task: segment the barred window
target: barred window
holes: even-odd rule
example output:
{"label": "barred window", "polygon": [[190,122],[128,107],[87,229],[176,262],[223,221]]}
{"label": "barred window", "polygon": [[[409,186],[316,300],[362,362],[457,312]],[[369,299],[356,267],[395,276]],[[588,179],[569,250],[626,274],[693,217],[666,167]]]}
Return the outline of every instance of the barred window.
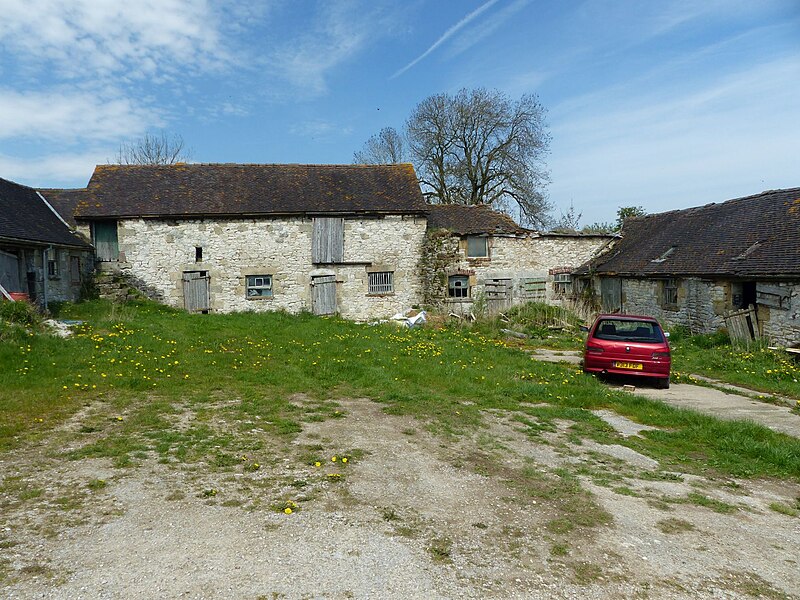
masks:
{"label": "barred window", "polygon": [[273,296],[272,275],[251,275],[246,277],[246,298],[268,298]]}
{"label": "barred window", "polygon": [[388,294],[394,292],[393,285],[393,272],[370,272],[368,275],[368,294]]}
{"label": "barred window", "polygon": [[556,295],[570,295],[572,292],[572,277],[570,273],[560,273],[554,275],[554,290]]}
{"label": "barred window", "polygon": [[453,275],[448,278],[448,296],[451,298],[465,298],[469,297],[469,279],[467,276],[457,275]]}
{"label": "barred window", "polygon": [[668,279],[663,281],[663,305],[671,307],[678,305],[678,289],[679,285],[677,279]]}

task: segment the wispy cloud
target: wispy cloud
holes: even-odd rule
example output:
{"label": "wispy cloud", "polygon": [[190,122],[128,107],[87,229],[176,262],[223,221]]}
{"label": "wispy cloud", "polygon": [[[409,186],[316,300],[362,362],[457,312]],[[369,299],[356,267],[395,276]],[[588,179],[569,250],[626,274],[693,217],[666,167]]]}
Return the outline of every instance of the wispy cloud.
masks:
{"label": "wispy cloud", "polygon": [[471,22],[498,2],[498,0],[489,0],[463,18],[447,30],[423,53],[406,65],[394,73],[391,77],[391,80],[401,75],[410,69],[429,55]]}
{"label": "wispy cloud", "polygon": [[104,163],[110,158],[106,150],[99,150],[67,151],[31,158],[14,157],[0,154],[0,172],[3,177],[25,185],[36,187],[41,185],[44,180],[49,187],[83,187],[89,179],[96,164]]}
{"label": "wispy cloud", "polygon": [[17,59],[30,65],[51,68],[65,78],[101,77],[123,73],[126,78],[154,77],[179,70],[205,68],[226,60],[228,55],[218,27],[219,22],[208,2],[187,0],[139,0],[135,2],[120,2],[116,0],[0,0],[3,25],[0,29],[0,42],[15,53]]}
{"label": "wispy cloud", "polygon": [[392,2],[368,1],[321,2],[308,23],[294,23],[296,29],[289,35],[282,31],[270,31],[271,45],[266,54],[265,70],[284,84],[282,90],[273,94],[282,97],[300,97],[307,99],[325,94],[328,90],[328,80],[332,72],[352,61],[373,44],[391,34],[394,29],[404,18],[402,9]]}
{"label": "wispy cloud", "polygon": [[145,108],[118,94],[110,93],[76,92],[59,88],[45,92],[21,92],[0,88],[0,139],[44,140],[48,141],[57,140],[72,142],[79,140],[113,140],[137,134],[150,126],[158,126],[162,123],[157,111]]}
{"label": "wispy cloud", "polygon": [[755,193],[771,187],[797,186],[797,181],[786,181],[786,173],[797,173],[796,140],[800,135],[796,99],[800,94],[800,57],[789,56],[697,84],[687,90],[659,90],[657,94],[635,89],[617,90],[606,96],[594,95],[582,111],[576,107],[554,125],[551,198],[559,205],[566,206],[571,199],[587,221],[611,220],[618,206],[641,205],[652,213]]}

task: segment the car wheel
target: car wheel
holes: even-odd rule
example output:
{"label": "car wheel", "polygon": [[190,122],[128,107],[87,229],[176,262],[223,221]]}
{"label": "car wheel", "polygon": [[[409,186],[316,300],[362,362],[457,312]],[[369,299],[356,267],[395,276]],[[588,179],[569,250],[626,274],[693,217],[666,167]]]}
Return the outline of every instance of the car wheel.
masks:
{"label": "car wheel", "polygon": [[656,388],[659,389],[669,389],[670,383],[670,378],[668,377],[666,378],[661,378],[656,380]]}

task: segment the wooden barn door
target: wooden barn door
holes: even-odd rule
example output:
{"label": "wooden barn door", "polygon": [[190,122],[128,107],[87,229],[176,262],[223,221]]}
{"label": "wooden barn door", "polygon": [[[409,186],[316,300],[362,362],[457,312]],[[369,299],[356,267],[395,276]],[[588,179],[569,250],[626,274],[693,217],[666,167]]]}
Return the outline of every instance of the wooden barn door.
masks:
{"label": "wooden barn door", "polygon": [[620,312],[622,308],[621,295],[621,278],[610,278],[604,277],[600,279],[600,284],[602,311],[606,313],[615,313]]}
{"label": "wooden barn door", "polygon": [[207,271],[191,271],[183,273],[182,279],[183,283],[184,301],[185,309],[190,312],[207,312],[210,308],[210,278]]}
{"label": "wooden barn door", "polygon": [[336,302],[336,280],[335,275],[325,275],[321,276],[312,276],[312,310],[315,315],[326,315],[335,314],[337,309]]}
{"label": "wooden barn door", "polygon": [[485,292],[487,303],[487,310],[490,315],[495,315],[508,309],[512,304],[512,279],[487,279],[485,282]]}

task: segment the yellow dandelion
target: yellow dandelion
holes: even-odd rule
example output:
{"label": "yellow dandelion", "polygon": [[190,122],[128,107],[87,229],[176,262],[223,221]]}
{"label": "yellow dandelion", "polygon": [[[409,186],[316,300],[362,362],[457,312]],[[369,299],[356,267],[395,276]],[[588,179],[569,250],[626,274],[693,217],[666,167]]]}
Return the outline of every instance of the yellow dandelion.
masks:
{"label": "yellow dandelion", "polygon": [[314,464],[315,467],[321,467],[321,463],[320,461],[316,461]]}
{"label": "yellow dandelion", "polygon": [[293,513],[293,511],[290,507],[286,507],[283,512],[288,515]]}
{"label": "yellow dandelion", "polygon": [[343,463],[347,463],[348,462],[348,458],[347,457],[343,457],[342,460]]}
{"label": "yellow dandelion", "polygon": [[332,462],[336,462],[338,460],[337,457],[338,456],[333,456],[331,459]]}

